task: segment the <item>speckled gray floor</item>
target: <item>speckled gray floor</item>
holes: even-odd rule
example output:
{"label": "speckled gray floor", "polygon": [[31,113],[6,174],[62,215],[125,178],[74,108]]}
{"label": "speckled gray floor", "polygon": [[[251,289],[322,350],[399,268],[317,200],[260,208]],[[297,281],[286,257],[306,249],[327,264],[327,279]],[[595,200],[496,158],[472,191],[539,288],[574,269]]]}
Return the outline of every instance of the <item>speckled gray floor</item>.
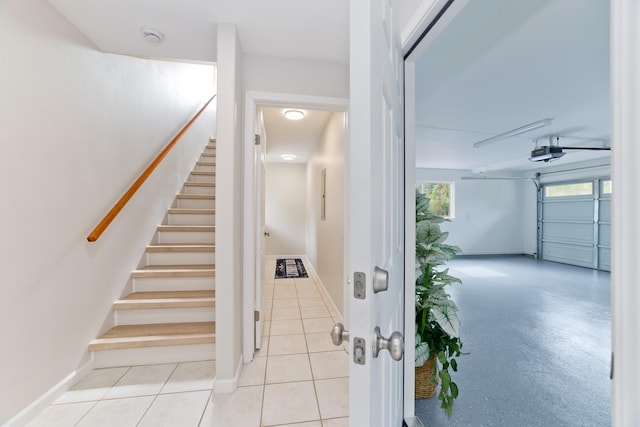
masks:
{"label": "speckled gray floor", "polygon": [[451,274],[462,279],[464,285],[453,285],[451,294],[459,306],[464,351],[471,354],[459,357],[459,368],[454,378],[460,388],[460,394],[454,405],[452,418],[447,418],[435,398],[416,401],[416,414],[427,427],[438,426],[610,426],[610,273],[601,272],[523,257],[468,257],[450,261]]}

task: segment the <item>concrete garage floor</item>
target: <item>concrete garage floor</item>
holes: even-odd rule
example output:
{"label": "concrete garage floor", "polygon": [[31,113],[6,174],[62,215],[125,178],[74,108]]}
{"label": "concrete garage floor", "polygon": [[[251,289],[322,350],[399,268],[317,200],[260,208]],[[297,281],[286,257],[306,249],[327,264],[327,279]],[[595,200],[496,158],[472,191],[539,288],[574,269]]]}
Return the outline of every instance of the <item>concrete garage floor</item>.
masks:
{"label": "concrete garage floor", "polygon": [[461,332],[465,352],[471,352],[458,358],[459,368],[454,378],[460,388],[460,394],[454,405],[452,418],[447,418],[436,397],[416,401],[416,414],[426,426],[610,426],[610,273],[602,272],[518,256],[514,257],[463,257],[449,262],[451,274],[462,279],[463,284],[451,286],[450,291],[460,310]]}

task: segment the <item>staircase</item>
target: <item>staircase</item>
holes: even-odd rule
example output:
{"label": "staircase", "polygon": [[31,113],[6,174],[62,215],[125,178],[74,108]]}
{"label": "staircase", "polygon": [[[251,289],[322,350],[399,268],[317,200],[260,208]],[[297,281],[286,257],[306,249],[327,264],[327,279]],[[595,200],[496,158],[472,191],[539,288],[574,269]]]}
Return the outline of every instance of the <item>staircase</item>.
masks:
{"label": "staircase", "polygon": [[108,367],[180,362],[215,359],[215,140],[211,139],[180,192],[177,196],[141,260],[140,267],[131,273],[130,278],[132,293],[113,303],[115,326],[100,337],[89,344],[89,351],[93,354],[96,367]]}

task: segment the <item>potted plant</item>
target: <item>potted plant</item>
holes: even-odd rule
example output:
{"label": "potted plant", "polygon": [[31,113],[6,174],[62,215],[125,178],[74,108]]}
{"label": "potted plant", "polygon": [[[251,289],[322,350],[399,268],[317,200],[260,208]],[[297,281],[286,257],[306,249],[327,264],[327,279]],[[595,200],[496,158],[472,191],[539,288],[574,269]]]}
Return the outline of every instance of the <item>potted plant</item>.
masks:
{"label": "potted plant", "polygon": [[416,398],[432,397],[440,380],[440,388],[438,398],[447,415],[451,416],[454,399],[458,396],[458,388],[456,383],[452,381],[449,368],[457,372],[457,363],[455,358],[461,355],[462,342],[459,335],[459,320],[457,314],[458,308],[446,291],[446,287],[454,283],[462,283],[459,279],[448,274],[449,270],[445,266],[445,261],[453,258],[462,251],[459,247],[444,243],[449,234],[441,230],[440,225],[445,219],[429,211],[429,199],[424,195],[416,191],[416,297],[415,301],[416,315],[416,342],[415,355],[416,377]]}

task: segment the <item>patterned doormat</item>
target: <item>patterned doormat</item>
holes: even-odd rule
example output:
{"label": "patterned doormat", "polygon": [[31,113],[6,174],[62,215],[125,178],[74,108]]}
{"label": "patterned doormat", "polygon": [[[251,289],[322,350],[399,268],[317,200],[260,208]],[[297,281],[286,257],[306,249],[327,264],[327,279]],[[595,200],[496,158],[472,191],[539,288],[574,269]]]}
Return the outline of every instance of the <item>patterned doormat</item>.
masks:
{"label": "patterned doormat", "polygon": [[302,258],[278,258],[276,264],[275,279],[284,278],[307,278],[308,276],[305,268],[301,259]]}

